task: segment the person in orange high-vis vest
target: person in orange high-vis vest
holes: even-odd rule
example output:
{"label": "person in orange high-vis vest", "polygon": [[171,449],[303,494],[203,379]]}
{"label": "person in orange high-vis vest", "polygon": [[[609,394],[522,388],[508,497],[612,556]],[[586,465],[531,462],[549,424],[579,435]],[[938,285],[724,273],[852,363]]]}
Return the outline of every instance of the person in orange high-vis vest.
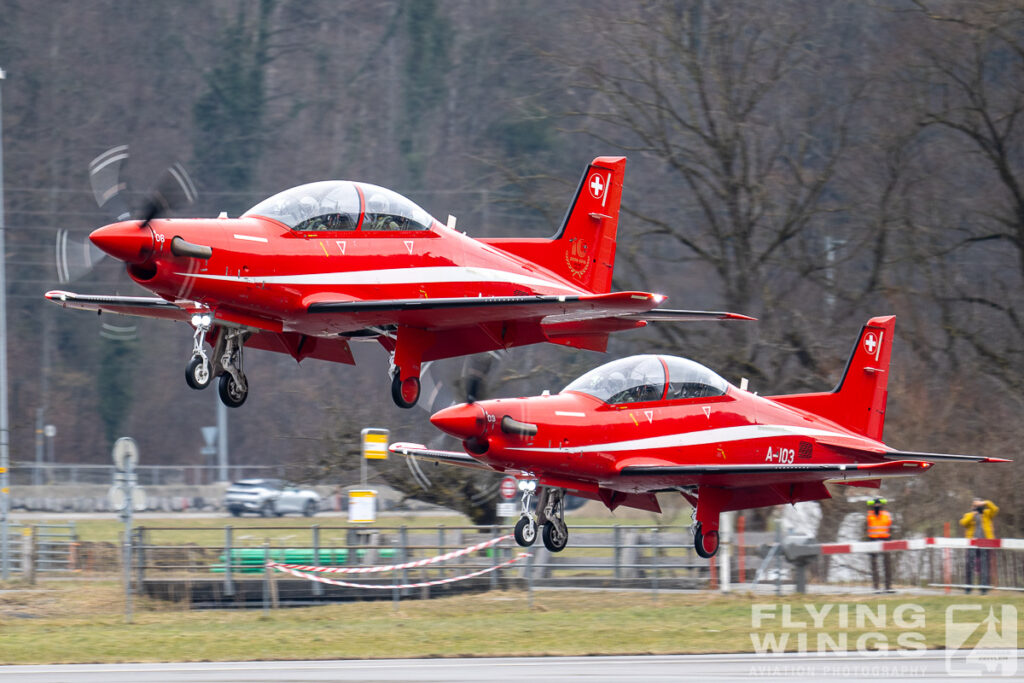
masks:
{"label": "person in orange high-vis vest", "polygon": [[[995,539],[993,519],[1000,509],[992,501],[976,497],[972,502],[972,509],[961,518],[960,524],[965,530],[966,539],[980,538]],[[985,594],[991,584],[990,567],[990,559],[991,549],[972,547],[967,548],[966,568],[966,585],[965,592],[970,594],[976,570],[981,594]]]}
{"label": "person in orange high-vis vest", "polygon": [[[884,508],[888,501],[884,498],[868,499],[869,508],[866,520],[866,535],[870,541],[881,541],[890,540],[891,536],[892,519],[891,514]],[[884,573],[885,592],[891,592],[891,555],[885,551],[878,553],[870,553],[871,570],[874,590],[879,592],[879,582],[878,561],[881,554]]]}

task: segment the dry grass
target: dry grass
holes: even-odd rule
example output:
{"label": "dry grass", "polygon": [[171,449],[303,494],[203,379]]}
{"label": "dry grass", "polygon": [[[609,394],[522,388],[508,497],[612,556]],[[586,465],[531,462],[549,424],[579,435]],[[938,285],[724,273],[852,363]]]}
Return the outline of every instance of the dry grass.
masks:
{"label": "dry grass", "polygon": [[[656,602],[646,593],[561,591],[535,593],[533,608],[524,592],[501,592],[424,601],[350,603],[311,608],[274,610],[267,617],[260,611],[174,611],[167,604],[138,600],[133,624],[125,624],[121,586],[112,582],[52,582],[43,589],[0,593],[0,664],[35,663],[480,656],[622,654],[630,653],[749,652],[753,649],[751,634],[806,631],[769,622],[759,629],[751,629],[752,606],[775,598],[705,594],[661,594]],[[882,599],[837,597],[813,601],[865,605],[876,611],[884,604],[889,614],[899,605],[911,602],[923,609],[925,624],[920,630],[928,648],[943,646],[945,607],[964,598],[895,596]],[[858,636],[876,630],[870,623],[858,625],[853,619],[846,629],[833,620],[827,622],[826,633],[846,632],[852,648]],[[1024,616],[1024,600],[999,594],[971,601],[995,606],[1011,601]],[[779,601],[806,618],[805,597],[788,597]]]}

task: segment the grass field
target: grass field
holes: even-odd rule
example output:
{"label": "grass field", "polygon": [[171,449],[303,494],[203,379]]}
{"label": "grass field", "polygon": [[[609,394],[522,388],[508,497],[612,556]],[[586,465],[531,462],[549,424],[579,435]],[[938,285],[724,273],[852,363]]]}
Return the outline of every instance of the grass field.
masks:
{"label": "grass field", "polygon": [[[946,607],[955,604],[979,604],[983,611],[1010,603],[1024,616],[1024,601],[1014,596],[995,595],[965,600],[963,596],[894,596],[885,598],[725,596],[710,594],[660,594],[656,602],[649,593],[547,591],[534,593],[532,608],[526,592],[499,592],[433,600],[357,603],[270,611],[170,611],[166,605],[143,599],[136,602],[133,624],[125,623],[122,588],[114,582],[71,582],[48,582],[42,589],[0,592],[0,664],[290,659],[742,652],[753,652],[756,644],[788,633],[787,651],[799,649],[798,633],[808,634],[809,649],[817,649],[819,633],[829,637],[824,643],[843,642],[853,650],[861,638],[866,647],[938,648],[944,645]],[[826,602],[834,605],[816,630],[812,615],[821,615]],[[763,617],[759,628],[751,628],[755,604]],[[845,625],[839,618],[840,610],[848,614]]]}
{"label": "grass field", "polygon": [[[998,593],[984,597],[956,595],[836,596],[792,596],[788,597],[659,592],[656,601],[650,592],[578,591],[538,591],[533,594],[506,591],[437,599],[347,603],[310,608],[196,611],[175,603],[136,598],[132,624],[126,623],[123,590],[116,573],[95,573],[75,578],[42,578],[34,587],[15,581],[0,585],[0,664],[286,659],[751,652],[771,641],[787,651],[846,648],[943,648],[947,608],[953,605],[977,605],[979,616],[1011,604],[1024,617],[1024,599],[1015,593]],[[344,518],[177,518],[144,520],[144,526],[176,527],[163,542],[199,542],[199,538],[222,539],[224,524],[233,525],[236,541],[285,543],[291,537],[306,537],[310,525],[345,528]],[[123,526],[115,520],[81,520],[77,530],[82,541],[116,542]],[[450,517],[390,517],[378,521],[383,526],[465,526],[467,520]],[[646,524],[646,520],[577,516],[572,524]]]}

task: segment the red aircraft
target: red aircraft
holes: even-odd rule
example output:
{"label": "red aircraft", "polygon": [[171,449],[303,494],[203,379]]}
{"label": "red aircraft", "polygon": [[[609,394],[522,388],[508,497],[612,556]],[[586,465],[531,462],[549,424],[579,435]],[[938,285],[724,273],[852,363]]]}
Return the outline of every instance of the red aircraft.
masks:
{"label": "red aircraft", "polygon": [[[882,478],[923,474],[934,461],[1007,462],[1003,459],[894,450],[882,442],[894,317],[872,318],[862,330],[840,384],[831,392],[762,397],[729,384],[711,370],[690,360],[671,356],[639,355],[607,363],[574,380],[560,394],[459,404],[434,413],[430,421],[441,430],[462,440],[466,453],[433,450],[417,444],[396,443],[389,448],[394,453],[423,459],[508,473],[518,477],[523,496],[521,517],[514,529],[519,545],[532,545],[540,524],[544,545],[554,553],[563,549],[568,539],[563,506],[564,492],[601,501],[611,510],[621,505],[660,513],[656,492],[679,492],[695,509],[695,548],[700,557],[712,557],[718,549],[720,512],[830,498],[826,482],[877,488]],[[536,486],[541,487],[535,519],[529,509]]]}
{"label": "red aircraft", "polygon": [[[192,357],[185,371],[189,386],[202,390],[218,375],[222,402],[235,408],[245,401],[249,389],[242,366],[242,346],[286,353],[298,360],[312,358],[354,364],[349,341],[376,340],[390,353],[393,397],[398,406],[411,407],[419,398],[421,365],[428,361],[543,342],[604,351],[611,332],[641,327],[654,320],[750,319],[730,313],[657,309],[666,297],[643,291],[610,292],[625,158],[599,157],[587,167],[560,230],[553,238],[471,238],[454,230],[454,217],[443,225],[407,198],[382,187],[353,181],[323,181],[292,188],[262,201],[237,219],[156,219],[167,198],[158,195],[140,220],[122,220],[93,231],[89,238],[96,247],[125,263],[131,279],[158,296],[152,297],[87,295],[56,290],[45,297],[66,307],[189,322],[195,329]],[[116,148],[93,161],[94,190],[101,205],[124,186],[115,178],[126,148]],[[173,169],[172,191],[192,197],[193,190],[180,168]],[[58,253],[66,256],[69,248],[58,241]],[[208,355],[204,340],[214,348]]]}

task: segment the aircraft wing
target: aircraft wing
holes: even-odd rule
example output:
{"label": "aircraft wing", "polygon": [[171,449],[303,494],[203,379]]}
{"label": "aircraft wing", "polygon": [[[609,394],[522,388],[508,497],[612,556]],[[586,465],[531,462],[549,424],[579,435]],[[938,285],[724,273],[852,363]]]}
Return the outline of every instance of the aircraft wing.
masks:
{"label": "aircraft wing", "polygon": [[834,481],[884,478],[919,475],[931,468],[934,463],[911,460],[898,460],[866,463],[832,464],[733,464],[699,465],[655,464],[628,465],[619,472],[622,477],[640,477],[667,487],[705,484],[729,487],[737,487],[773,483],[805,481]]}
{"label": "aircraft wing", "polygon": [[817,443],[840,453],[851,455],[879,455],[888,458],[946,462],[972,462],[981,463],[1012,462],[1006,459],[980,456],[907,451],[891,449],[881,447],[875,448],[867,447],[859,442],[841,437],[817,437]]}
{"label": "aircraft wing", "polygon": [[1013,462],[1010,460],[1001,458],[978,456],[955,454],[946,454],[923,452],[915,452],[896,450],[891,450],[884,453],[885,457],[898,458],[908,458],[920,460],[946,462],[944,461],[963,462],[989,463],[1006,462]]}
{"label": "aircraft wing", "polygon": [[63,307],[91,311],[116,313],[123,315],[184,321],[189,321],[194,313],[201,310],[206,310],[205,306],[192,301],[180,301],[173,303],[159,297],[121,296],[113,295],[85,295],[59,290],[46,292],[45,297]]}
{"label": "aircraft wing", "polygon": [[357,321],[360,327],[397,323],[434,330],[505,320],[539,319],[544,326],[612,319],[630,322],[649,320],[670,320],[681,321],[719,319],[751,319],[737,314],[718,312],[660,310],[655,308],[665,297],[645,292],[615,292],[604,294],[534,295],[524,296],[426,298],[375,300],[344,300],[314,299],[308,303],[308,313],[318,316],[335,316],[341,319]]}
{"label": "aircraft wing", "polygon": [[458,452],[430,449],[421,444],[397,442],[390,445],[388,450],[393,453],[407,457],[413,457],[418,459],[449,464],[468,468],[485,470],[492,472],[497,471],[463,452]]}

